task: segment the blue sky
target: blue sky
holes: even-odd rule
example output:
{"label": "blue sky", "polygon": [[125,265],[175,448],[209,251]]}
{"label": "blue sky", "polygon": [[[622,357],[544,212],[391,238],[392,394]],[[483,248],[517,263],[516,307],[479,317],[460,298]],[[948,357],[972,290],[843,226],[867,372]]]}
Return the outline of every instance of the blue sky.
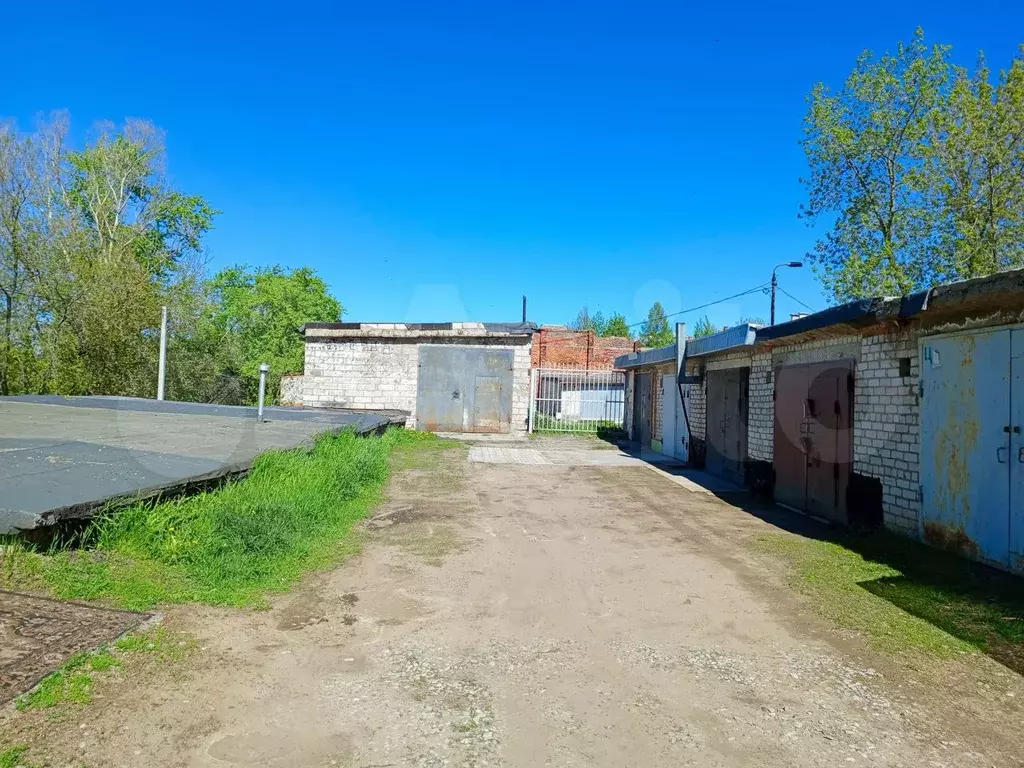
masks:
{"label": "blue sky", "polygon": [[[1004,66],[1024,38],[1024,4],[995,0],[952,2],[771,3],[437,2],[170,4],[87,4],[55,0],[44,7],[18,3],[4,11],[5,41],[0,50],[0,112],[28,128],[36,115],[58,108],[70,110],[76,132],[101,119],[149,118],[166,131],[170,172],[178,187],[204,196],[223,212],[208,242],[212,269],[231,263],[312,265],[327,279],[352,320],[517,320],[523,292],[529,296],[531,320],[566,323],[583,304],[639,322],[656,298],[672,313],[767,282],[774,264],[802,257],[819,233],[797,219],[805,163],[799,143],[805,95],[816,80],[839,86],[862,49],[885,50],[923,26],[930,41],[953,44],[955,59],[970,64],[982,47],[995,67]],[[732,325],[740,316],[768,316],[768,297],[757,293],[707,310],[712,322]],[[781,286],[816,309],[827,303],[809,269],[784,271]],[[779,297],[780,317],[803,308],[787,296]]]}

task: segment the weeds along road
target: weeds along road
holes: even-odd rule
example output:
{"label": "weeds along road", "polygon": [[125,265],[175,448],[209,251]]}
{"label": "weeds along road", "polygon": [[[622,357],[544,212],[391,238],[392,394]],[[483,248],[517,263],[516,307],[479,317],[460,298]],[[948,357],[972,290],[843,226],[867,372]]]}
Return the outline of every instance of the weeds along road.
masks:
{"label": "weeds along road", "polygon": [[168,610],[165,627],[195,636],[197,647],[187,660],[99,681],[93,702],[85,709],[28,713],[0,722],[47,764],[81,766],[638,766],[1016,766],[1024,752],[1024,687],[1019,676],[981,654],[884,653],[874,650],[869,637],[825,621],[789,583],[784,564],[748,545],[771,528],[766,522],[706,494],[694,493],[643,467],[576,467],[470,463],[463,448],[415,453],[392,479],[388,501],[363,531],[363,552],[336,570],[308,577],[291,593],[274,598],[268,612],[188,606]]}

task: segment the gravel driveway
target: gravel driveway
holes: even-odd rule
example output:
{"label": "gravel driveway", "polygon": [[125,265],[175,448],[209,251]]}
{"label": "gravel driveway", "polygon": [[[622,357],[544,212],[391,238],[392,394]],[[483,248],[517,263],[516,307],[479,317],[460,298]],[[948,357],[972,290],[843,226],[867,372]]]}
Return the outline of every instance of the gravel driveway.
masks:
{"label": "gravel driveway", "polygon": [[202,648],[182,676],[169,672],[133,689],[121,688],[93,704],[86,719],[54,728],[52,752],[67,764],[153,766],[638,766],[1021,766],[1021,681],[982,657],[915,668],[873,655],[858,638],[842,635],[813,618],[770,566],[746,551],[740,541],[769,524],[710,495],[695,492],[644,466],[472,463],[462,450],[445,452],[437,465],[402,472],[394,479],[389,503],[367,529],[364,553],[338,570],[310,578],[265,613],[185,607],[168,615],[168,624],[198,634]]}

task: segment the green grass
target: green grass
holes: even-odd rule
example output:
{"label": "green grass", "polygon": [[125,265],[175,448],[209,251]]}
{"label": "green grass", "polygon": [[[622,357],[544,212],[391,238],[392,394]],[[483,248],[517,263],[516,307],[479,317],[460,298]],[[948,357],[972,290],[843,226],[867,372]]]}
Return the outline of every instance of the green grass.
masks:
{"label": "green grass", "polygon": [[123,666],[126,655],[135,654],[151,658],[160,663],[181,661],[194,647],[193,639],[169,632],[161,626],[150,632],[130,634],[118,640],[111,646],[106,646],[92,652],[81,652],[72,656],[58,669],[44,678],[35,689],[15,700],[18,711],[34,709],[48,709],[67,704],[85,705],[91,702],[96,673],[102,674]]}
{"label": "green grass", "polygon": [[63,666],[43,679],[33,691],[18,698],[16,704],[19,712],[34,708],[51,708],[65,703],[86,704],[90,702],[94,680],[92,673],[107,671],[122,664],[106,648],[94,653],[78,653],[69,658]]}
{"label": "green grass", "polygon": [[621,423],[609,420],[596,421],[588,420],[575,421],[571,420],[559,419],[552,415],[537,413],[534,417],[534,432],[547,432],[590,435],[607,434],[624,434]]}
{"label": "green grass", "polygon": [[26,762],[23,758],[29,748],[24,745],[18,745],[0,749],[0,768],[31,768],[30,764]]}
{"label": "green grass", "polygon": [[868,536],[841,534],[833,541],[823,541],[782,534],[765,534],[752,540],[754,548],[784,559],[791,567],[793,579],[799,589],[810,596],[817,611],[841,626],[865,633],[879,650],[896,653],[910,650],[930,653],[944,658],[975,650],[988,654],[1018,672],[1024,672],[1024,581],[892,534],[882,533]]}
{"label": "green grass", "polygon": [[128,609],[147,609],[159,603],[199,602],[218,605],[263,606],[267,592],[284,590],[304,572],[336,563],[359,548],[351,534],[352,527],[380,501],[394,458],[435,447],[441,443],[432,435],[393,428],[380,436],[358,437],[350,432],[318,438],[314,448],[262,454],[246,478],[206,493],[154,504],[138,504],[101,516],[82,537],[85,546],[71,551],[27,552],[16,547],[5,550],[0,576],[8,587],[29,588],[43,585],[58,598],[99,600]]}

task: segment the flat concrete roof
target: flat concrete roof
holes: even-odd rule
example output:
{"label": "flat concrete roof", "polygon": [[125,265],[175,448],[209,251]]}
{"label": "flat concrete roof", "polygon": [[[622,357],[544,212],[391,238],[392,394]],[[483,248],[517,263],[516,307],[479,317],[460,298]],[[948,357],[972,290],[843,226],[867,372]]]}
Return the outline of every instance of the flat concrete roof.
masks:
{"label": "flat concrete roof", "polygon": [[18,396],[0,398],[0,534],[33,529],[69,519],[87,518],[110,502],[175,492],[247,471],[257,455],[268,450],[309,446],[316,434],[352,428],[363,434],[393,423],[404,423],[407,414],[398,411],[380,412],[272,407],[265,409],[265,423],[256,423],[256,408],[107,397]]}
{"label": "flat concrete roof", "polygon": [[434,323],[342,322],[338,323],[306,323],[301,329],[306,342],[341,341],[367,338],[400,340],[442,338],[443,339],[520,337],[527,340],[538,330],[533,322],[494,323],[490,322],[454,322]]}

